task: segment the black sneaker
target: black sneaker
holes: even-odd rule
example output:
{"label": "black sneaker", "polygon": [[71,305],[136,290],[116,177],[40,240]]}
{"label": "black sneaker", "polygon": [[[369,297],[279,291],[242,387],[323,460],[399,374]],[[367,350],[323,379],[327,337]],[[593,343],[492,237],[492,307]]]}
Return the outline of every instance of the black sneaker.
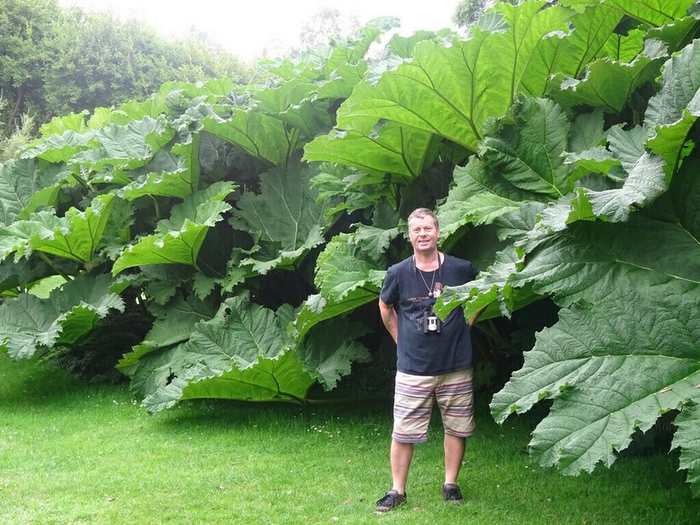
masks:
{"label": "black sneaker", "polygon": [[444,500],[456,504],[462,504],[464,500],[460,489],[458,485],[454,484],[445,484],[442,489],[442,493]]}
{"label": "black sneaker", "polygon": [[389,490],[381,499],[377,501],[377,506],[374,512],[381,513],[387,512],[405,503],[406,503],[406,494],[400,494],[395,490]]}

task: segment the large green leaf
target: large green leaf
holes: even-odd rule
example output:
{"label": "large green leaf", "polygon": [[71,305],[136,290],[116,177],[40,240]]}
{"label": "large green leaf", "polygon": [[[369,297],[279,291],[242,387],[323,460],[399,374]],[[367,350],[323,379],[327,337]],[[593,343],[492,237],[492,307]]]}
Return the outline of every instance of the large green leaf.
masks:
{"label": "large green leaf", "polygon": [[81,132],[77,132],[73,130],[68,130],[59,134],[55,134],[36,142],[22,153],[21,157],[25,159],[34,158],[40,158],[52,163],[67,162],[71,160],[77,153],[87,150],[94,132],[90,130],[85,130]]}
{"label": "large green leaf", "polygon": [[73,208],[69,209],[64,217],[60,218],[47,212],[40,212],[35,218],[36,222],[40,224],[39,229],[29,240],[29,245],[32,250],[48,253],[83,263],[89,263],[93,258],[107,224],[111,210],[114,204],[115,195],[102,195],[95,198],[87,209],[82,212]]}
{"label": "large green leaf", "polygon": [[32,195],[41,189],[38,176],[39,172],[37,162],[33,160],[11,160],[0,165],[0,224],[9,225],[17,219],[26,207],[30,205]]}
{"label": "large green leaf", "polygon": [[383,269],[370,254],[364,253],[352,234],[342,234],[337,236],[327,245],[325,251],[318,257],[315,284],[324,297],[335,302],[342,301],[353,291],[363,289],[367,291],[379,291],[384,274]]}
{"label": "large green leaf", "polygon": [[546,195],[555,198],[570,192],[573,186],[569,180],[572,170],[564,161],[562,154],[567,149],[569,133],[569,121],[563,110],[555,103],[548,99],[528,99],[519,95],[507,116],[485,130],[488,135],[484,140],[480,153],[484,161],[492,171],[500,172],[503,177],[518,188]]}
{"label": "large green leaf", "polygon": [[85,264],[92,261],[105,229],[114,203],[115,195],[102,195],[95,198],[84,212],[71,207],[62,218],[47,210],[32,215],[29,220],[17,221],[6,227],[0,228],[0,260],[16,251],[16,260],[29,255],[34,251],[44,252]]}
{"label": "large green leaf", "polygon": [[145,195],[150,195],[182,198],[198,189],[200,172],[199,155],[200,134],[189,135],[186,141],[175,145],[170,148],[162,148],[156,153],[151,162],[142,168],[130,172],[129,176],[137,179],[121,189],[118,194],[126,200],[132,200]]}
{"label": "large green leaf", "polygon": [[664,65],[663,77],[664,83],[659,93],[650,99],[645,116],[644,125],[652,137],[647,146],[663,157],[667,164],[667,171],[669,175],[675,172],[681,164],[683,155],[688,153],[684,148],[691,130],[700,115],[700,44],[696,40]]}
{"label": "large green leaf", "polygon": [[[700,181],[697,177],[697,159],[694,155],[673,178],[671,188],[644,211],[630,214],[620,223],[576,222],[554,233],[546,234],[534,244],[526,242],[525,265],[503,280],[515,288],[530,282],[537,293],[550,294],[561,307],[558,324],[538,334],[536,347],[526,355],[524,366],[493,399],[492,412],[501,423],[511,412],[524,412],[544,398],[554,399],[553,409],[533,433],[532,451],[543,465],[559,465],[567,473],[590,471],[600,462],[610,466],[617,452],[627,447],[635,430],[647,431],[661,414],[698,400],[700,379],[700,246],[697,240],[700,234],[696,210]],[[694,448],[691,442],[687,455],[687,466],[692,473]],[[639,181],[659,180],[657,165],[654,176],[639,176]]]}
{"label": "large green leaf", "polygon": [[58,344],[72,344],[91,331],[98,321],[106,316],[111,309],[124,310],[124,303],[119,296],[109,291],[113,283],[107,274],[96,275],[82,274],[73,280],[66,283],[60,288],[53,291],[47,299],[40,299],[30,294],[22,294],[17,298],[0,306],[0,343],[8,352],[9,356],[15,359],[32,358],[35,354],[44,352]]}
{"label": "large green leaf", "polygon": [[477,313],[486,308],[480,319],[500,316],[509,316],[515,311],[535,301],[541,297],[532,291],[531,287],[525,286],[521,288],[517,288],[512,285],[512,276],[516,271],[521,262],[520,256],[514,248],[510,246],[496,254],[494,262],[487,268],[479,273],[475,280],[459,286],[447,287],[436,303],[435,308],[436,314],[444,319],[454,309],[461,305],[465,319],[469,320]]}
{"label": "large green leaf", "polygon": [[552,411],[535,430],[531,444],[533,453],[543,465],[560,465],[566,473],[591,472],[599,461],[608,466],[616,459],[616,452],[627,447],[635,430],[647,431],[661,414],[680,407],[690,400],[700,401],[700,393],[697,387],[700,383],[700,294],[697,290],[693,297],[669,296],[658,290],[645,291],[621,290],[595,303],[578,303],[562,311],[557,324],[539,334],[535,348],[526,354],[525,363],[502,391],[495,395],[490,408],[500,423],[512,412],[523,412],[543,398],[557,398]]}
{"label": "large green leaf", "polygon": [[[346,131],[336,130],[325,136],[320,136],[305,146],[305,160],[335,162],[354,167],[367,173],[392,174],[394,178],[405,183],[417,177],[425,167],[433,142],[433,135],[424,131],[386,121],[382,121],[376,125],[369,120],[360,121],[356,118],[353,123],[354,128]],[[360,157],[359,151],[364,152]]]}
{"label": "large green leaf", "polygon": [[301,309],[297,314],[287,333],[299,343],[313,327],[326,320],[345,315],[372,301],[376,301],[379,293],[378,289],[362,287],[354,289],[339,300],[333,299],[329,300],[318,294],[310,295],[304,302]]}
{"label": "large green leaf", "polygon": [[296,316],[288,331],[297,342],[301,341],[312,328],[323,321],[346,314],[369,302],[377,299],[384,277],[387,264],[385,254],[390,242],[398,235],[398,229],[383,230],[379,228],[360,225],[355,233],[338,235],[331,240],[317,259],[315,283],[320,293],[309,296]]}
{"label": "large green leaf", "polygon": [[[621,62],[607,58],[601,59],[588,64],[585,77],[580,80],[573,78],[561,78],[561,85],[559,90],[552,90],[551,95],[556,101],[568,108],[578,105],[587,105],[593,107],[600,107],[610,112],[618,113],[622,111],[637,88],[647,82],[653,81],[658,74],[662,61],[667,58],[667,49],[660,41],[649,41],[642,53],[629,63]],[[606,89],[612,85],[617,87],[614,89]]]}
{"label": "large green leaf", "polygon": [[350,374],[352,362],[368,362],[372,359],[369,350],[355,340],[370,331],[366,325],[336,318],[316,328],[310,335],[297,345],[296,352],[305,364],[305,368],[328,392],[336,387],[341,377]]}
{"label": "large green leaf", "polygon": [[234,144],[249,154],[267,162],[271,165],[275,165],[285,162],[296,148],[296,144],[292,144],[292,139],[285,129],[284,123],[279,119],[256,110],[235,110],[230,118],[223,118],[212,115],[201,121],[204,130],[226,141]]}
{"label": "large green leaf", "polygon": [[174,207],[170,218],[159,221],[156,234],[147,236],[135,245],[128,247],[120,257],[115,261],[112,272],[115,275],[127,268],[151,264],[185,264],[196,268],[199,251],[209,229],[222,219],[222,214],[232,208],[224,200],[235,188],[234,183],[215,183],[207,189],[189,195],[179,204]]}
{"label": "large green leaf", "polygon": [[[362,128],[366,129],[365,119],[372,119],[376,122],[387,119],[446,138],[475,152],[481,137],[481,127],[488,117],[498,117],[505,113],[517,91],[526,84],[526,92],[533,97],[543,95],[556,58],[556,44],[566,32],[566,24],[574,16],[573,11],[555,6],[547,9],[541,9],[545,2],[526,2],[518,6],[499,4],[490,16],[484,17],[473,29],[467,40],[453,40],[449,47],[439,46],[429,41],[422,42],[416,46],[412,60],[403,64],[394,71],[387,71],[375,86],[364,83],[358,84],[353,94],[338,110],[338,126],[343,130],[358,129],[358,118]],[[578,56],[567,56],[567,60],[576,63]]]}
{"label": "large green leaf", "polygon": [[262,174],[259,194],[249,191],[241,195],[229,221],[234,228],[249,233],[254,240],[265,248],[248,259],[241,261],[242,265],[252,267],[255,273],[265,274],[274,267],[292,265],[301,257],[324,241],[323,234],[332,224],[334,219],[325,213],[327,202],[316,202],[317,192],[310,185],[310,178],[317,173],[313,168],[292,163],[288,168],[279,167]]}
{"label": "large green leaf", "polygon": [[[691,485],[695,497],[700,496],[700,439],[697,430],[700,419],[700,404],[696,403],[692,404],[688,403],[674,421],[674,425],[678,427],[673,440],[673,447],[681,447],[681,452],[679,462],[679,468],[688,471],[688,481]],[[698,385],[694,386],[697,390]]]}
{"label": "large green leaf", "polygon": [[[143,357],[140,368],[135,371],[135,381],[138,375],[155,376],[148,382],[149,390],[142,405],[149,411],[154,413],[171,406],[181,399],[204,397],[262,401],[301,401],[313,380],[308,373],[303,371],[302,364],[288,345],[288,340],[273,311],[256,305],[242,298],[233,298],[225,303],[215,319],[198,322],[188,341],[172,350],[165,357],[155,352]],[[167,358],[167,366],[162,365],[162,356]]]}
{"label": "large green leaf", "polygon": [[258,93],[258,105],[268,114],[275,117],[297,129],[301,130],[309,139],[331,127],[331,115],[328,104],[312,98],[311,94],[317,91],[317,85],[306,82],[302,79],[296,78]]}
{"label": "large green leaf", "polygon": [[[665,289],[667,293],[684,294],[700,282],[700,251],[697,241],[681,225],[635,215],[625,224],[572,224],[565,232],[552,236],[526,256],[524,269],[511,279],[514,286],[521,286],[532,280],[535,291],[541,294],[553,294],[558,302],[564,306],[580,296],[595,300],[605,297],[613,289],[623,286],[634,286],[637,282],[644,286],[654,286]],[[665,246],[663,251],[649,249],[649,246]]]}
{"label": "large green leaf", "polygon": [[469,222],[477,225],[494,223],[501,216],[518,210],[523,202],[542,200],[547,200],[545,196],[520,189],[504,178],[499,171],[489,169],[478,156],[472,156],[467,165],[463,167],[457,166],[453,172],[454,182],[446,199],[440,203],[437,212],[443,242],[447,240]]}
{"label": "large green leaf", "polygon": [[[671,2],[664,0],[604,0],[602,3],[605,7],[624,14],[643,22],[653,26],[660,26],[668,23],[685,15],[687,10],[693,5],[694,0],[678,0]],[[567,5],[586,4],[590,4],[590,0],[562,0],[562,4]]]}
{"label": "large green leaf", "polygon": [[311,179],[311,186],[318,189],[317,201],[326,202],[326,214],[331,216],[344,210],[349,213],[360,210],[370,209],[384,199],[390,203],[394,203],[395,197],[390,184],[385,184],[386,180],[384,174],[371,176],[351,167],[333,163],[322,163],[319,168],[319,173]]}
{"label": "large green leaf", "polygon": [[95,131],[91,138],[91,142],[95,147],[76,154],[71,158],[72,162],[88,167],[95,172],[99,172],[117,167],[123,169],[133,169],[144,165],[152,158],[155,153],[172,139],[175,133],[174,129],[162,117],[155,119],[150,117],[146,117],[141,120],[133,120],[124,125],[115,124]]}

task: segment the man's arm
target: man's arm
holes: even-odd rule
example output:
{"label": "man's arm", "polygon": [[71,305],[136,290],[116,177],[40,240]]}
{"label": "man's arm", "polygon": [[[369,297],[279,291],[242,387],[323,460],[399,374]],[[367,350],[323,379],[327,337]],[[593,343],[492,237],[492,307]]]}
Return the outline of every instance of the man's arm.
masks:
{"label": "man's arm", "polygon": [[381,317],[384,324],[389,333],[395,342],[397,342],[398,334],[398,318],[393,306],[386,303],[379,298],[379,308]]}

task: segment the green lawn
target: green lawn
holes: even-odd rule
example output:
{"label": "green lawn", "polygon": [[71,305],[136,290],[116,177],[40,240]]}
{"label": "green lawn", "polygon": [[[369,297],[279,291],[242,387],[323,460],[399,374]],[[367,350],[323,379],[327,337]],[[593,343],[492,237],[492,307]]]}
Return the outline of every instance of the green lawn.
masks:
{"label": "green lawn", "polygon": [[435,417],[429,442],[418,446],[409,482],[407,506],[381,517],[373,513],[374,503],[390,485],[388,457],[391,411],[388,403],[311,407],[240,404],[217,402],[190,402],[152,418],[133,401],[126,387],[101,387],[81,385],[45,364],[12,361],[0,354],[0,524],[281,524],[440,524],[697,524],[700,501],[693,499],[673,456],[659,453],[640,458],[624,457],[611,468],[574,478],[539,468],[528,460],[525,447],[534,424],[533,418],[516,418],[500,428],[490,419],[484,398],[479,405],[477,435],[470,440],[460,481],[468,501],[459,508],[441,501],[442,455],[439,418]]}

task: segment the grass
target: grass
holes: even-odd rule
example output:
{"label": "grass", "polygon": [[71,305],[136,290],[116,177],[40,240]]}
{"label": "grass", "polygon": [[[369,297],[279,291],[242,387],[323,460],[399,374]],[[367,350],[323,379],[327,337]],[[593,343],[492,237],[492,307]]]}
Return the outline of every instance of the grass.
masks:
{"label": "grass", "polygon": [[606,524],[697,524],[700,500],[694,500],[673,455],[657,453],[644,457],[621,457],[611,470],[600,468],[592,475],[567,477],[529,462],[526,452],[528,436],[535,424],[534,418],[520,417],[499,428],[489,417],[484,399],[478,406],[478,434],[470,440],[460,481],[468,502],[457,508],[441,501],[442,453],[439,418],[435,416],[428,444],[418,445],[409,480],[408,505],[381,517],[373,513],[374,503],[390,486],[388,455],[392,408],[386,403],[315,407],[240,404],[219,402],[189,402],[153,417],[138,407],[125,387],[97,387],[80,384],[44,364],[12,361],[0,354],[0,523],[5,524],[335,524]]}

